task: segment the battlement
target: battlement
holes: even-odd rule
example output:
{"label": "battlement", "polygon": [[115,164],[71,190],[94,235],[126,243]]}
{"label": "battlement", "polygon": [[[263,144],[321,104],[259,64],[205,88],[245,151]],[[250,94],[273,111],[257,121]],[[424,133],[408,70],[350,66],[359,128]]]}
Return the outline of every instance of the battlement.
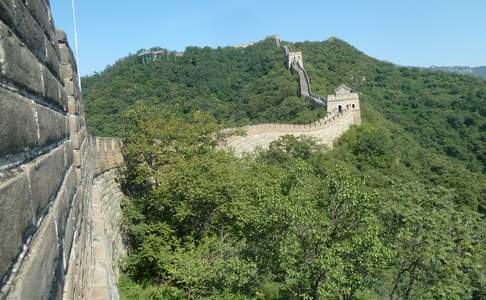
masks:
{"label": "battlement", "polygon": [[94,137],[90,137],[90,142],[92,146],[95,150],[97,156],[96,161],[96,172],[102,172],[117,167],[123,163],[123,156],[122,151],[123,143],[122,139],[112,138]]}
{"label": "battlement", "polygon": [[[335,140],[347,131],[352,125],[361,125],[361,120],[359,108],[359,94],[351,92],[349,88],[342,89],[346,86],[341,86],[336,89],[336,94],[328,96],[328,98],[337,99],[335,108],[331,110],[328,109],[328,115],[312,123],[303,125],[291,124],[276,124],[278,123],[251,125],[238,128],[239,131],[243,131],[243,135],[230,137],[223,146],[224,147],[233,149],[237,155],[253,152],[257,148],[261,148],[265,149],[269,147],[270,143],[285,135],[302,136],[310,136],[316,138],[320,143],[331,147]],[[230,132],[235,131],[238,129],[226,129],[225,132]],[[350,100],[343,100],[349,98]]]}
{"label": "battlement", "polygon": [[331,112],[337,110],[349,109],[357,111],[360,111],[359,95],[350,88],[343,84],[334,90],[336,94],[327,96],[327,108],[328,112]]}
{"label": "battlement", "polygon": [[304,68],[301,51],[292,51],[289,45],[284,45],[283,47],[288,60],[288,68],[293,70],[298,74],[301,96],[311,100],[316,107],[327,106],[327,116],[315,122],[303,125],[285,124],[262,124],[247,126],[236,129],[226,129],[222,132],[230,133],[234,131],[243,131],[244,135],[230,136],[222,147],[232,148],[237,155],[254,152],[256,148],[261,148],[265,149],[269,147],[270,143],[285,135],[302,136],[310,136],[315,138],[321,143],[331,147],[335,140],[343,134],[353,125],[361,125],[361,120],[359,100],[359,95],[343,84],[337,87],[334,95],[330,95],[326,98],[312,93],[310,87],[310,80],[308,75]]}
{"label": "battlement", "polygon": [[304,65],[303,62],[302,52],[298,51],[294,52],[289,52],[288,55],[288,68],[290,69],[292,64],[294,63],[298,64],[302,69]]}

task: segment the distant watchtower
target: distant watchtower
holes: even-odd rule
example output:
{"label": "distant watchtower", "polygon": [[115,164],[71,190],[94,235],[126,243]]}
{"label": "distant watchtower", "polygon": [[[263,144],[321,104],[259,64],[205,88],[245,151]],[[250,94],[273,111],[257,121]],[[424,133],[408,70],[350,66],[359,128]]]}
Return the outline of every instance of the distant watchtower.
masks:
{"label": "distant watchtower", "polygon": [[302,69],[303,67],[303,65],[302,52],[298,51],[300,52],[289,52],[288,55],[288,68],[290,69],[291,66],[293,62],[297,62]]}
{"label": "distant watchtower", "polygon": [[165,49],[161,49],[159,50],[142,50],[138,52],[138,57],[140,58],[141,62],[145,64],[146,63],[157,60],[158,59],[167,55],[167,51]]}
{"label": "distant watchtower", "polygon": [[342,84],[335,89],[335,94],[327,96],[327,109],[328,113],[344,111],[350,110],[353,111],[355,121],[353,122],[356,124],[361,124],[360,112],[360,108],[359,95],[346,85]]}

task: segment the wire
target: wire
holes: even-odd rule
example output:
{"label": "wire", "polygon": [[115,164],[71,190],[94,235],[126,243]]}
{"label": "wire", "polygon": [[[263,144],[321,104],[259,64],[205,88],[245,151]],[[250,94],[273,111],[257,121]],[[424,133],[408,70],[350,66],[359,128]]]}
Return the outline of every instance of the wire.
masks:
{"label": "wire", "polygon": [[79,68],[79,62],[80,64],[79,56],[78,37],[77,30],[76,11],[76,5],[75,0],[72,0],[72,9],[73,19],[74,31],[75,45],[75,49],[77,65],[77,71],[78,81],[80,92],[82,91],[81,82],[81,78]]}

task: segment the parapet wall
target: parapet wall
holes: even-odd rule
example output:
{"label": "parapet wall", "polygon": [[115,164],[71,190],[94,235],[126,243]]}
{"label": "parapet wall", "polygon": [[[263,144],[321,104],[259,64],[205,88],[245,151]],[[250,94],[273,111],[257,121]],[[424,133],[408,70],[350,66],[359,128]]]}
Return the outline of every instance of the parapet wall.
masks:
{"label": "parapet wall", "polygon": [[94,299],[93,282],[97,280],[94,267],[95,255],[93,244],[94,238],[92,228],[92,192],[94,174],[101,179],[99,167],[114,166],[120,160],[119,142],[98,142],[106,148],[101,157],[113,149],[118,155],[106,155],[101,164],[96,161],[97,153],[88,136],[77,77],[77,65],[64,33],[55,30],[47,0],[10,0],[0,2],[0,207],[0,299]]}
{"label": "parapet wall", "polygon": [[119,258],[124,255],[125,251],[123,240],[120,230],[121,210],[120,205],[124,195],[120,189],[120,185],[117,180],[118,171],[117,167],[123,162],[122,147],[122,139],[91,137],[90,142],[97,155],[94,179],[93,182],[92,205],[93,246],[94,252],[94,267],[93,272],[96,278],[92,286],[92,299],[110,299],[115,300],[119,299],[117,287],[118,275],[119,268],[118,263]]}
{"label": "parapet wall", "polygon": [[112,138],[95,137],[91,137],[91,143],[97,154],[96,172],[99,173],[103,172],[103,171],[118,167],[123,161],[122,147],[123,145],[122,139]]}
{"label": "parapet wall", "polygon": [[277,140],[284,135],[303,136],[308,136],[316,138],[321,143],[331,147],[335,140],[348,130],[353,125],[360,125],[360,110],[345,109],[340,112],[336,111],[313,123],[305,125],[279,124],[261,124],[239,128],[245,133],[241,136],[233,136],[228,139],[224,147],[233,149],[238,156],[244,153],[250,153],[258,148],[267,149],[272,142]]}

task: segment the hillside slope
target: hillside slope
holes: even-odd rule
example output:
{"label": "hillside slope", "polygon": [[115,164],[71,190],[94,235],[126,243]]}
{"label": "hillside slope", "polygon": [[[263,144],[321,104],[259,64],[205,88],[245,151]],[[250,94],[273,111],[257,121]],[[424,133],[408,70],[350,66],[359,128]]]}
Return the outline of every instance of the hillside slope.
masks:
{"label": "hillside slope", "polygon": [[[308,141],[284,139],[253,158],[238,159],[231,154],[214,148],[214,132],[217,126],[196,111],[206,111],[224,126],[272,121],[306,122],[318,117],[323,111],[309,109],[307,100],[297,97],[297,79],[285,68],[283,51],[268,40],[244,49],[188,48],[185,55],[142,65],[134,55],[123,59],[99,75],[84,79],[88,122],[92,133],[126,136],[126,165],[121,178],[130,195],[124,206],[125,225],[128,229],[131,247],[120,286],[124,299],[168,298],[247,299],[299,299],[295,291],[314,299],[329,298],[338,294],[361,299],[430,299],[440,297],[459,299],[483,299],[486,282],[484,232],[484,216],[486,209],[486,82],[477,78],[415,68],[400,67],[371,58],[343,41],[333,38],[323,42],[291,43],[293,50],[303,52],[305,68],[309,74],[313,91],[321,95],[328,95],[342,82],[360,92],[363,125],[350,129],[329,152]],[[338,183],[337,191],[344,189],[346,201],[336,207],[346,209],[347,221],[335,228],[353,228],[356,221],[376,219],[377,223],[352,237],[327,231],[327,207],[335,198],[326,196],[328,183]],[[336,252],[328,250],[329,244],[340,238],[357,244],[337,244]],[[342,171],[365,184],[347,183],[341,176]],[[326,270],[332,275],[322,277],[316,271]],[[365,215],[372,205],[373,215]]]}
{"label": "hillside slope", "polygon": [[245,48],[233,48],[229,47],[216,49],[189,47],[181,57],[171,55],[151,63],[142,64],[136,55],[131,55],[119,61],[101,73],[90,77],[83,78],[84,96],[88,118],[87,122],[92,133],[97,135],[116,136],[120,134],[119,119],[122,113],[139,101],[149,105],[160,105],[176,113],[183,114],[196,110],[209,111],[219,120],[230,126],[252,123],[286,121],[297,123],[307,123],[323,116],[323,110],[311,110],[306,102],[297,97],[298,85],[297,81],[285,68],[285,60],[283,49],[277,48],[273,39],[268,39]]}
{"label": "hillside slope", "polygon": [[[442,182],[449,178],[447,186],[464,191],[470,190],[470,199],[463,199],[484,212],[486,188],[484,177],[486,166],[486,82],[477,78],[415,68],[401,67],[371,58],[343,41],[331,38],[324,42],[289,43],[295,51],[303,51],[305,67],[310,77],[313,91],[321,95],[331,94],[337,85],[344,83],[360,92],[363,106],[363,124],[375,128],[378,132],[392,126],[399,128],[402,135],[406,134],[413,141],[395,145],[397,153],[405,153],[414,143],[423,154],[438,155],[435,160],[441,160],[446,166],[432,166],[432,174],[443,175]],[[227,126],[266,122],[284,122],[307,123],[323,115],[323,110],[312,110],[307,100],[298,97],[298,80],[286,69],[283,49],[277,48],[271,38],[244,49],[226,48],[188,48],[182,57],[173,56],[147,64],[141,64],[137,56],[132,55],[119,61],[100,74],[83,79],[88,122],[91,132],[98,135],[123,136],[121,119],[124,113],[138,102],[177,115],[185,115],[197,110],[206,111],[214,115],[217,121]],[[377,122],[370,114],[383,118],[389,123]],[[477,176],[481,177],[472,184],[471,179]],[[447,169],[455,172],[445,175]],[[414,176],[430,176],[425,173]],[[416,161],[408,161],[412,166]]]}
{"label": "hillside slope", "polygon": [[476,76],[481,78],[486,79],[486,66],[476,67],[472,67],[454,66],[450,67],[444,66],[440,67],[438,66],[434,66],[429,69],[433,70],[442,71],[459,74],[466,75]]}
{"label": "hillside slope", "polygon": [[293,47],[305,52],[305,64],[311,79],[313,88],[318,94],[328,94],[337,84],[344,82],[362,94],[362,102],[367,103],[387,119],[401,126],[415,138],[423,147],[437,151],[463,163],[471,170],[484,171],[486,167],[486,82],[480,79],[441,72],[428,71],[417,68],[400,67],[371,58],[342,41],[333,38],[325,42],[314,42],[298,43]]}

